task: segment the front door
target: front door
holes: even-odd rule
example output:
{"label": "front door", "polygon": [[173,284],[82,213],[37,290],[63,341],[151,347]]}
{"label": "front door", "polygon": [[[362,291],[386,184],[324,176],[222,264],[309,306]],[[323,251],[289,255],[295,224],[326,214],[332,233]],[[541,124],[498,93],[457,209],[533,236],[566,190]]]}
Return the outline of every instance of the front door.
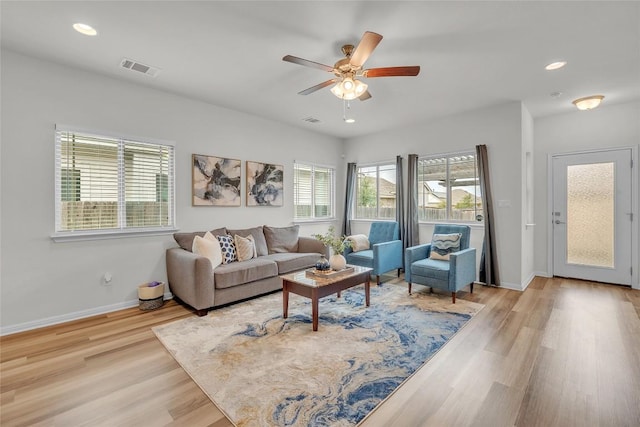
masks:
{"label": "front door", "polygon": [[632,227],[631,182],[632,154],[630,149],[613,150],[552,156],[553,207],[552,212],[553,234],[553,274],[557,276],[568,277],[624,285],[631,285],[631,231]]}

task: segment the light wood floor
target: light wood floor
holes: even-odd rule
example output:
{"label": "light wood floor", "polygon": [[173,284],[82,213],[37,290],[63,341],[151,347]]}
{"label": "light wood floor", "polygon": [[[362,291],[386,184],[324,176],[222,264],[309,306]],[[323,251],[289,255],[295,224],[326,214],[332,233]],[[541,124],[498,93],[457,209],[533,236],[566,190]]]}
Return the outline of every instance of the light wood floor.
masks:
{"label": "light wood floor", "polygon": [[[458,297],[482,303],[487,306],[438,353],[364,422],[362,426],[640,426],[640,292],[621,287],[572,280],[536,278],[525,292],[475,286],[474,294],[462,293]],[[150,330],[152,326],[194,315],[190,310],[170,301],[161,310],[141,313],[137,308],[1,338],[1,426],[81,426],[154,426],[171,425],[224,427],[232,425],[200,390],[167,352]]]}

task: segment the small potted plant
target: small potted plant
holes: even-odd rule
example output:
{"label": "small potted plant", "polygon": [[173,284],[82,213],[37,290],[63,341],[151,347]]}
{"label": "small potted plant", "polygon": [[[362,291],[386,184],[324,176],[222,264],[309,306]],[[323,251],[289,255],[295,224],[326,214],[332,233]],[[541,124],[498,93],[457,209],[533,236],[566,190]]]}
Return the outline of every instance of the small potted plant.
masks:
{"label": "small potted plant", "polygon": [[312,236],[321,242],[327,247],[331,248],[332,252],[329,262],[332,269],[337,271],[346,268],[346,260],[343,254],[347,247],[351,247],[351,242],[347,240],[347,236],[336,236],[334,226],[332,225],[325,234],[313,234]]}

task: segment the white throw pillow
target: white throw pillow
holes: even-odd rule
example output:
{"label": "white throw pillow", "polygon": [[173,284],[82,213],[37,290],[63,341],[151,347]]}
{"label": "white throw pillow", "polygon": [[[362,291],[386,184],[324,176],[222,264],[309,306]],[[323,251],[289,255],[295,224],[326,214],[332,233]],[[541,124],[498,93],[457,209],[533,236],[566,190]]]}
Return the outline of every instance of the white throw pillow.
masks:
{"label": "white throw pillow", "polygon": [[238,261],[242,261],[251,259],[256,257],[257,255],[256,245],[253,236],[251,235],[244,237],[235,234],[234,239]]}
{"label": "white throw pillow", "polygon": [[192,252],[197,255],[205,257],[209,259],[213,269],[222,264],[222,251],[218,239],[209,232],[207,232],[204,237],[196,236],[193,241]]}
{"label": "white throw pillow", "polygon": [[351,243],[352,252],[356,252],[370,249],[370,243],[367,236],[362,234],[354,235],[346,237]]}

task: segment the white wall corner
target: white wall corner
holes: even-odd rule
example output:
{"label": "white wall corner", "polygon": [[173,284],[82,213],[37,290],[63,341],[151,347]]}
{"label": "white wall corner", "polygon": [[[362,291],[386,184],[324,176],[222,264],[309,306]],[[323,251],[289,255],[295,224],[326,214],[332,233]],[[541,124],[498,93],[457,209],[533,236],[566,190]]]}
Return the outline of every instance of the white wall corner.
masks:
{"label": "white wall corner", "polygon": [[513,283],[501,281],[500,286],[498,287],[502,288],[519,291],[524,291],[525,288],[524,288],[522,284]]}

